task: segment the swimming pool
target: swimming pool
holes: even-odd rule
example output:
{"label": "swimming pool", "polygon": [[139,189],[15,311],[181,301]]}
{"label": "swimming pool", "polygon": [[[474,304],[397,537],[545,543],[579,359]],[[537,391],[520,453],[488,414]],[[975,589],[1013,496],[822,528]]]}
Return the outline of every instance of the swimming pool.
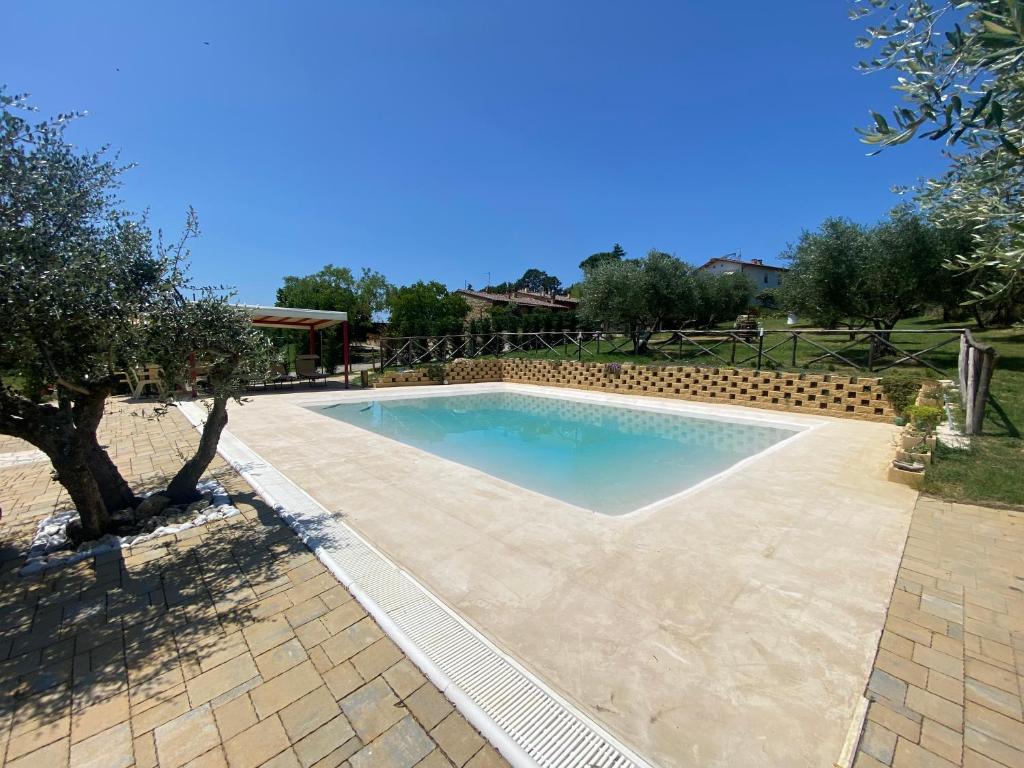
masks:
{"label": "swimming pool", "polygon": [[706,418],[556,397],[536,396],[513,392],[486,392],[444,396],[385,398],[310,407],[316,412],[476,469],[525,488],[605,515],[623,515],[680,493],[799,433],[801,427]]}

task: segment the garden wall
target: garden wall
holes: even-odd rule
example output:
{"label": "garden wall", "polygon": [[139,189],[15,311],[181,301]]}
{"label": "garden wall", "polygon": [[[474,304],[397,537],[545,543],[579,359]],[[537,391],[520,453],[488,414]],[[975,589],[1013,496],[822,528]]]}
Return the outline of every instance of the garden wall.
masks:
{"label": "garden wall", "polygon": [[[834,374],[787,373],[741,369],[680,366],[612,365],[571,361],[544,361],[517,359],[460,360],[445,366],[448,383],[500,381],[706,402],[712,402],[794,412],[880,421],[893,421],[894,412],[877,378],[853,377]],[[379,376],[376,386],[436,385],[425,369]]]}

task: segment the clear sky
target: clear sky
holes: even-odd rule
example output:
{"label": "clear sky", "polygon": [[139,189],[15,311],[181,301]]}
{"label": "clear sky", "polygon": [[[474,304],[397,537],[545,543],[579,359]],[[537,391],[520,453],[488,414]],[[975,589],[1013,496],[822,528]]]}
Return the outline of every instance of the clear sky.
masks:
{"label": "clear sky", "polygon": [[69,136],[88,149],[107,143],[139,166],[128,173],[122,193],[129,207],[149,210],[153,225],[178,233],[187,205],[196,207],[204,233],[194,248],[193,271],[201,282],[235,285],[243,301],[271,303],[283,275],[312,273],[326,263],[381,270],[395,284],[435,278],[454,287],[515,278],[532,265],[574,282],[580,260],[619,241],[632,256],[656,247],[695,263],[739,248],[745,257],[774,261],[787,243],[832,214],[873,221],[897,202],[890,189],[939,170],[938,147],[921,143],[869,158],[854,132],[872,109],[888,108],[895,100],[889,77],[856,73],[858,24],[848,20],[846,0],[628,2],[503,0],[260,2],[138,2],[6,0],[0,78],[12,92],[30,92],[40,111],[89,110]]}

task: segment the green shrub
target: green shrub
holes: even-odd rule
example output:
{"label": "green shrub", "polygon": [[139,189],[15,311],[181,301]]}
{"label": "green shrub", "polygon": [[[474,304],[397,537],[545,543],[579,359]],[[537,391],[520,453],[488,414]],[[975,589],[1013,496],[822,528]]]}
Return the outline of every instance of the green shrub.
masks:
{"label": "green shrub", "polygon": [[903,374],[897,374],[881,378],[880,383],[883,390],[888,397],[897,415],[902,416],[906,414],[908,409],[913,405],[921,386],[922,377]]}
{"label": "green shrub", "polygon": [[945,410],[936,406],[916,405],[910,405],[905,411],[908,418],[916,430],[923,434],[928,434],[934,431],[945,416]]}
{"label": "green shrub", "polygon": [[446,371],[444,365],[440,363],[431,363],[426,368],[427,377],[436,382],[441,382],[444,380]]}

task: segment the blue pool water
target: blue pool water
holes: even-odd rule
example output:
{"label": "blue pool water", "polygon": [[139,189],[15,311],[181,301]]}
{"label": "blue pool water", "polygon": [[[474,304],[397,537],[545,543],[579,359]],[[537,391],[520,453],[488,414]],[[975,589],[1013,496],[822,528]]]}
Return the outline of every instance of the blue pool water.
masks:
{"label": "blue pool water", "polygon": [[320,413],[482,471],[515,484],[596,512],[612,515],[624,514],[682,491],[795,434],[792,429],[713,420],[599,404],[505,392],[374,400],[314,407]]}

